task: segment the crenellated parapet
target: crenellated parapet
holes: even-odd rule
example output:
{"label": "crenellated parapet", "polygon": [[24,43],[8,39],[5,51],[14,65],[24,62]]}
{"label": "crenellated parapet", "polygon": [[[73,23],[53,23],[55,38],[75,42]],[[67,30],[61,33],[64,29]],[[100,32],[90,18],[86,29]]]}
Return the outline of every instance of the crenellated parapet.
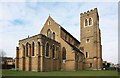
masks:
{"label": "crenellated parapet", "polygon": [[98,13],[98,12],[97,8],[95,8],[90,10],[89,10],[86,12],[80,14],[81,17],[86,16],[88,16],[90,14]]}

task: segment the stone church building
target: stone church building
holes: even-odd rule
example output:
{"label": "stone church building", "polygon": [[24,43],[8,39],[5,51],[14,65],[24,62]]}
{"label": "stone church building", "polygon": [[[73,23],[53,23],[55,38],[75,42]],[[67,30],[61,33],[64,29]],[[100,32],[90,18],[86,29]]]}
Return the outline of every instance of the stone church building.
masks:
{"label": "stone church building", "polygon": [[61,71],[59,70],[67,71],[82,70],[86,69],[91,70],[101,70],[102,68],[102,50],[101,39],[101,35],[99,27],[99,17],[98,13],[97,8],[94,9],[80,14],[80,40],[78,40],[74,37],[60,25],[51,18],[53,17],[49,16],[44,25],[42,29],[39,34],[20,40],[19,41],[19,45],[20,46],[16,47],[16,68],[20,70],[27,71],[42,71],[40,72],[49,71]]}

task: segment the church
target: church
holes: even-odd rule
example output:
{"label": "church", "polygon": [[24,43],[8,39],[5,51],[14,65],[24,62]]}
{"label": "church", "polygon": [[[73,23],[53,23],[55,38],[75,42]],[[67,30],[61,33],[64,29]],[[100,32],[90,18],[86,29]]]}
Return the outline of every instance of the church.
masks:
{"label": "church", "polygon": [[16,47],[16,61],[15,68],[19,70],[28,71],[38,71],[42,72],[53,71],[68,71],[87,70],[101,70],[102,68],[102,53],[101,36],[101,32],[99,28],[99,17],[97,8],[95,8],[88,11],[80,14],[80,40],[78,40],[74,37],[59,24],[50,16],[49,16],[44,25],[41,31],[36,35],[30,37],[24,38],[26,39],[19,40],[19,46]]}

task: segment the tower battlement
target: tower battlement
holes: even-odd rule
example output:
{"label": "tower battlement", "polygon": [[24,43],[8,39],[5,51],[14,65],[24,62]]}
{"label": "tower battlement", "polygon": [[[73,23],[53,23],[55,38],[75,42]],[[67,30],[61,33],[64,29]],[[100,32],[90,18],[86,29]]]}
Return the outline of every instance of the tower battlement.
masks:
{"label": "tower battlement", "polygon": [[95,8],[90,10],[89,10],[86,12],[80,14],[81,17],[84,16],[94,13],[97,13],[97,8]]}

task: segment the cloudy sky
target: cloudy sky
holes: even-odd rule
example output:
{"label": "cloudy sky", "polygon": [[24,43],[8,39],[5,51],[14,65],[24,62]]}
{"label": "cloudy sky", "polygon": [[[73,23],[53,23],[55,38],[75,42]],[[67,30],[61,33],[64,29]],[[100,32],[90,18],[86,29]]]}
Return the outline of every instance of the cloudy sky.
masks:
{"label": "cloudy sky", "polygon": [[80,13],[96,8],[98,9],[100,22],[99,23],[101,31],[102,37],[102,50],[103,60],[106,60],[110,62],[117,63],[118,61],[118,3],[116,2],[36,2],[29,2],[25,1],[27,2],[0,2],[0,49],[4,50],[7,54],[7,56],[15,57],[16,50],[16,46],[18,46],[18,41],[21,39],[28,37],[28,35],[31,36],[38,34],[43,26],[49,15],[50,14],[53,19],[68,31],[76,38],[79,40],[80,40]]}

